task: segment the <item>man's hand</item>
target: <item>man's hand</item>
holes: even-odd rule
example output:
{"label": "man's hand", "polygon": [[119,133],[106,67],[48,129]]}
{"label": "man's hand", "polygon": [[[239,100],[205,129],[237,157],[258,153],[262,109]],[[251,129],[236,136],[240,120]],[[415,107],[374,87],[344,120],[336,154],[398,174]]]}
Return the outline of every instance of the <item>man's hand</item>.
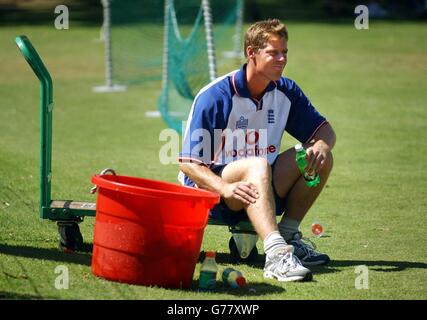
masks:
{"label": "man's hand", "polygon": [[239,181],[234,183],[227,183],[220,193],[224,199],[231,199],[229,200],[235,199],[240,201],[246,205],[254,204],[259,197],[257,189],[252,183],[243,181]]}
{"label": "man's hand", "polygon": [[311,146],[306,149],[306,153],[307,167],[306,169],[308,173],[317,172],[323,168],[327,155],[330,151],[330,147],[323,141],[319,140]]}

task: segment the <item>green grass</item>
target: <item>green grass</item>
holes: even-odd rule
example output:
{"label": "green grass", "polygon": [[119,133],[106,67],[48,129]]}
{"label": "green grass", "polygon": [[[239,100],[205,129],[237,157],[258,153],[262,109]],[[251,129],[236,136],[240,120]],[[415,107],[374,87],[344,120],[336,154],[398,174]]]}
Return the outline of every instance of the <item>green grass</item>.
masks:
{"label": "green grass", "polygon": [[[108,94],[92,94],[92,87],[103,83],[103,45],[93,40],[99,36],[99,28],[72,25],[68,31],[58,31],[52,26],[1,27],[0,32],[0,209],[0,298],[47,299],[359,299],[427,299],[426,209],[427,205],[427,112],[425,106],[427,99],[427,30],[422,23],[371,23],[369,30],[357,31],[351,21],[347,24],[312,24],[290,23],[289,64],[285,73],[297,82],[322,114],[326,116],[336,130],[338,141],[334,150],[335,166],[326,188],[302,224],[302,231],[308,235],[311,222],[319,219],[326,227],[326,236],[315,240],[318,247],[334,259],[329,266],[314,268],[314,282],[284,284],[262,278],[262,258],[257,266],[237,265],[249,282],[248,288],[234,291],[219,283],[216,293],[198,293],[196,287],[200,263],[195,268],[193,289],[177,290],[129,285],[106,281],[91,275],[91,252],[67,255],[57,250],[56,224],[38,218],[39,128],[39,86],[37,80],[13,43],[16,35],[25,34],[31,39],[54,79],[53,198],[95,201],[95,196],[89,194],[91,175],[106,167],[112,167],[122,174],[176,182],[177,165],[159,165],[158,153],[162,144],[157,137],[165,125],[161,119],[145,118],[145,111],[155,110],[161,82],[149,82],[130,88],[126,93]],[[225,227],[207,226],[202,250],[217,250],[220,270],[231,265],[228,250],[229,232]],[[65,265],[70,269],[70,286],[68,290],[55,290],[55,267]],[[369,290],[355,290],[355,267],[365,264],[369,269]],[[80,225],[87,244],[92,243],[94,219],[88,218]],[[295,141],[286,135],[282,148],[291,147]],[[235,66],[220,65],[222,73]]]}

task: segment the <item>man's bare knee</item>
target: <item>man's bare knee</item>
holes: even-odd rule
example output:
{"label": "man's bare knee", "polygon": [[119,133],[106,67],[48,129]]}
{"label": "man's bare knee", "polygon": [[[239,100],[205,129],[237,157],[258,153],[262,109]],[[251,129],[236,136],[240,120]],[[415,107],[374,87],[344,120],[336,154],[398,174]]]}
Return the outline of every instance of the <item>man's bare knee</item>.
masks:
{"label": "man's bare knee", "polygon": [[272,173],[271,167],[266,159],[262,158],[255,157],[253,158],[248,158],[248,165],[247,167],[248,169],[246,173],[246,178],[249,179],[265,180],[266,182],[271,181]]}

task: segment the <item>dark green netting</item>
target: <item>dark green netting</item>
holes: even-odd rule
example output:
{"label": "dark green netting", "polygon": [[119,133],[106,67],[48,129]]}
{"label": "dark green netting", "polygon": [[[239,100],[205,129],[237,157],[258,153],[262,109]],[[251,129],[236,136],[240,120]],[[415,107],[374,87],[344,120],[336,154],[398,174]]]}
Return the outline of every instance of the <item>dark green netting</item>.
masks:
{"label": "dark green netting", "polygon": [[[149,81],[159,81],[159,98],[158,108],[169,127],[181,132],[182,121],[186,120],[194,97],[201,88],[210,82],[204,16],[200,0],[178,0],[170,1],[167,12],[167,25],[165,25],[165,2],[160,0],[112,0],[111,5],[113,73],[114,82],[127,85],[138,84],[143,84]],[[223,58],[222,51],[230,51],[234,49],[234,37],[236,30],[236,7],[239,0],[210,0],[213,24],[214,40],[216,49],[215,54],[217,58],[218,74],[231,70],[239,64]],[[166,73],[163,72],[164,44],[164,34],[167,30],[167,58]],[[161,87],[160,82],[163,75],[166,79]]]}

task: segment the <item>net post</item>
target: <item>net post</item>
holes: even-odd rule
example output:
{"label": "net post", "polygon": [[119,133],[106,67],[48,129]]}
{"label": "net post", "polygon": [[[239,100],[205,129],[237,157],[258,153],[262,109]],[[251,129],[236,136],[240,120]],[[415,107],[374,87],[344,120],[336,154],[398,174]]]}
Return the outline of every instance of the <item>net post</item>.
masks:
{"label": "net post", "polygon": [[204,19],[207,46],[207,50],[209,65],[209,72],[210,80],[213,81],[217,77],[216,66],[216,61],[214,41],[212,23],[212,17],[209,0],[202,0],[202,4]]}
{"label": "net post", "polygon": [[164,22],[163,49],[163,57],[162,78],[162,88],[164,91],[167,87],[168,83],[168,52],[169,48],[168,44],[169,26],[169,19],[170,1],[172,0],[165,0],[164,11]]}
{"label": "net post", "polygon": [[242,36],[244,9],[244,0],[236,0],[235,3],[236,4],[235,11],[235,15],[236,19],[235,24],[235,32],[232,38],[233,40],[233,49],[230,51],[226,51],[222,53],[225,58],[234,59],[238,62],[244,57],[242,50]]}
{"label": "net post", "polygon": [[93,87],[93,92],[119,92],[127,90],[126,86],[120,85],[113,85],[113,74],[112,57],[111,34],[111,19],[110,2],[113,0],[101,0],[103,8],[103,27],[105,50],[104,52],[105,56],[105,78],[106,82],[105,86],[99,86]]}
{"label": "net post", "polygon": [[244,5],[244,0],[237,0],[236,19],[235,33],[234,42],[234,51],[235,57],[240,57],[241,55],[241,49],[242,43],[241,45],[242,39],[241,39],[243,23]]}

